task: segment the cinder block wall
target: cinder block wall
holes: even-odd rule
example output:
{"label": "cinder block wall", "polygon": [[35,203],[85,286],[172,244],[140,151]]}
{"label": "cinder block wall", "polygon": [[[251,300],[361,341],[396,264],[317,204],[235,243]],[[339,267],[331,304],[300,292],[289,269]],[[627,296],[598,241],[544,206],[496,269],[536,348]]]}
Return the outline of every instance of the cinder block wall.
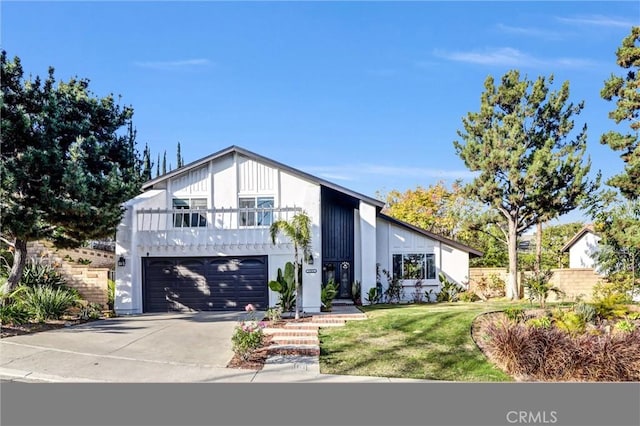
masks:
{"label": "cinder block wall", "polygon": [[[550,293],[548,301],[564,300],[569,301],[574,300],[579,297],[586,301],[592,300],[593,294],[593,287],[604,278],[597,273],[592,268],[574,269],[564,268],[566,269],[552,269],[553,275],[550,281],[552,285],[565,292],[565,295],[561,297],[556,297],[555,293]],[[482,279],[483,276],[489,279],[492,274],[496,274],[506,282],[507,280],[507,268],[470,268],[470,289],[474,290],[474,284]],[[518,277],[518,283],[521,290],[521,295],[523,295],[522,285],[523,279],[531,272],[519,272]]]}
{"label": "cinder block wall", "polygon": [[[85,249],[65,250],[57,249],[46,241],[28,242],[28,254],[30,258],[41,258],[52,264],[56,265],[61,274],[65,277],[69,286],[77,289],[85,300],[107,307],[107,293],[109,272],[114,266],[114,255],[107,252],[103,253],[95,250]],[[92,265],[83,265],[63,259],[69,254],[75,261],[80,258],[92,260]],[[102,267],[94,267],[94,259],[96,264]]]}

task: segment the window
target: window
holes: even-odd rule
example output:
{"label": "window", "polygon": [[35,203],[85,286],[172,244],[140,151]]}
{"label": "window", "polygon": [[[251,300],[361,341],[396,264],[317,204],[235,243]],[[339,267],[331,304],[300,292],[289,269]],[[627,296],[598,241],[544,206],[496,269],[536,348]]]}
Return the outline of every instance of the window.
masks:
{"label": "window", "polygon": [[[200,213],[190,211],[189,213],[174,213],[173,218],[175,227],[206,227],[207,225],[206,212]],[[191,210],[207,210],[207,199],[173,199],[173,206],[174,210],[182,209]]]}
{"label": "window", "polygon": [[239,199],[239,205],[240,213],[239,217],[240,221],[240,226],[248,227],[253,226],[270,226],[273,222],[273,217],[274,197],[244,197]]}
{"label": "window", "polygon": [[422,279],[436,279],[435,254],[430,254],[418,253],[416,254],[394,254],[392,257],[392,265],[393,277],[396,279],[411,279],[415,280]]}

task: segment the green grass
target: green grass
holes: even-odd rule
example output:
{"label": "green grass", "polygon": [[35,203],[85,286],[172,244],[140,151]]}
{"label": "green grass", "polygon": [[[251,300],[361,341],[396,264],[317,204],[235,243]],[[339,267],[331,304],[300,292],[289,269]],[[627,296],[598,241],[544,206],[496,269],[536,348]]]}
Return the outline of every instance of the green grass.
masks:
{"label": "green grass", "polygon": [[482,312],[500,310],[508,306],[528,306],[523,303],[494,302],[488,303],[458,303],[411,305],[377,305],[363,308],[370,319],[363,321],[350,321],[344,327],[320,329],[321,346],[320,365],[322,373],[470,382],[512,381],[511,377],[492,365],[477,347],[471,338],[470,329],[473,319]]}

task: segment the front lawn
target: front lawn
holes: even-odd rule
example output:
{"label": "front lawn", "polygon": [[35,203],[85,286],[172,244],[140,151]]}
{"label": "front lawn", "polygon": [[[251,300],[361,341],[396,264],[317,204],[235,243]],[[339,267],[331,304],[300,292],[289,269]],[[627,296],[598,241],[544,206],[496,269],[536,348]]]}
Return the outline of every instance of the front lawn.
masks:
{"label": "front lawn", "polygon": [[514,380],[489,362],[472,340],[470,330],[474,318],[481,313],[501,309],[510,306],[527,306],[523,303],[517,304],[502,302],[477,303],[457,303],[409,305],[376,305],[364,308],[370,319],[363,321],[349,321],[345,327],[321,329],[320,337],[321,345],[320,365],[322,373],[439,380],[473,382],[508,381]]}

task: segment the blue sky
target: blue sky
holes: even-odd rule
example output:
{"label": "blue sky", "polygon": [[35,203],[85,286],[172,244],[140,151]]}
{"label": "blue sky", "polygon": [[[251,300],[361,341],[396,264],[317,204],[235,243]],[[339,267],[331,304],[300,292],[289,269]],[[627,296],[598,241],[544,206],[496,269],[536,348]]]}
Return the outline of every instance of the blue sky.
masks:
{"label": "blue sky", "polygon": [[615,63],[615,51],[632,26],[640,24],[640,2],[206,2],[1,2],[2,46],[10,56],[19,55],[27,74],[44,75],[51,64],[60,80],[76,76],[90,78],[92,91],[101,96],[111,93],[122,95],[121,104],[133,105],[140,149],[148,142],[154,157],[166,150],[168,161],[175,167],[176,144],[180,142],[186,163],[235,144],[373,197],[377,191],[402,190],[471,176],[452,148],[464,115],[478,109],[485,78],[492,74],[496,79],[515,67],[531,79],[554,73],[556,90],[565,79],[570,81],[572,102],[586,101],[584,112],[575,119],[578,127],[587,122],[593,173],[601,169],[605,178],[619,172],[623,165],[617,154],[599,143],[600,134],[616,127],[607,115],[614,105],[598,97],[604,81],[612,73],[623,74]]}

